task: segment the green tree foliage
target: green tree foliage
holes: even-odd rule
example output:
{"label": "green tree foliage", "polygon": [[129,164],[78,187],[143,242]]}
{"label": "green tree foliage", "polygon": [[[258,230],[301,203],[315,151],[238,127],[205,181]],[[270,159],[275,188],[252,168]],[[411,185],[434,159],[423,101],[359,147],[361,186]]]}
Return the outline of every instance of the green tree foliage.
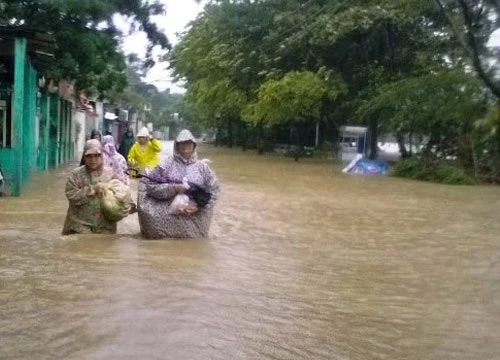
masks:
{"label": "green tree foliage", "polygon": [[[200,108],[216,110],[227,96],[222,91],[213,91],[210,96],[206,93],[222,83],[228,89],[243,93],[245,101],[239,101],[231,108],[243,110],[246,102],[252,104],[257,101],[259,90],[266,81],[281,79],[290,71],[308,71],[316,73],[321,69],[332,71],[345,81],[347,91],[340,106],[326,102],[323,107],[323,115],[333,123],[335,114],[340,118],[342,109],[353,107],[350,102],[357,102],[360,96],[368,96],[374,87],[381,82],[386,82],[406,72],[412,71],[418,60],[417,52],[424,48],[426,41],[422,28],[395,6],[385,9],[376,1],[354,1],[352,7],[344,1],[271,1],[262,2],[222,2],[209,6],[203,15],[195,21],[171,56],[173,67],[178,76],[188,81],[188,98]],[[405,38],[413,38],[414,42],[404,42]],[[352,112],[345,119],[354,116]]]}
{"label": "green tree foliage", "polygon": [[[187,99],[206,124],[214,126],[214,114],[219,111],[241,119],[251,126],[265,125],[287,131],[286,127],[308,133],[310,128],[298,125],[320,119],[322,140],[334,140],[335,128],[344,124],[369,126],[372,140],[370,147],[372,155],[376,155],[378,133],[389,133],[397,137],[403,155],[413,155],[407,140],[422,142],[426,157],[457,158],[460,165],[481,172],[480,160],[484,154],[493,154],[496,145],[485,122],[480,122],[498,97],[496,86],[498,82],[496,63],[492,62],[496,50],[486,46],[500,19],[498,2],[489,0],[293,0],[234,1],[210,1],[205,11],[191,25],[169,57],[175,74],[187,82]],[[257,138],[266,138],[260,127]]]}
{"label": "green tree foliage", "polygon": [[468,174],[464,171],[463,167],[455,166],[451,163],[445,161],[426,158],[415,158],[405,159],[397,163],[391,170],[392,175],[402,177],[425,181],[429,181],[453,185],[471,185],[475,184],[475,180]]}
{"label": "green tree foliage", "polygon": [[470,61],[474,69],[480,78],[496,97],[500,100],[500,81],[497,75],[500,69],[500,64],[496,61],[491,61],[498,59],[498,48],[487,46],[493,33],[498,29],[500,22],[500,3],[496,0],[434,0],[446,20],[447,30],[452,34],[454,38],[460,45],[465,55]]}
{"label": "green tree foliage", "polygon": [[[394,132],[398,137],[408,133],[410,144],[418,143],[417,139],[426,139],[422,155],[445,158],[451,156],[460,158],[467,166],[471,165],[471,155],[472,147],[470,134],[478,117],[485,113],[487,108],[484,100],[488,95],[478,79],[472,75],[456,69],[444,69],[438,72],[406,78],[379,87],[376,95],[362,105],[357,112],[360,117],[369,117],[377,114],[385,119],[384,124],[386,132]],[[411,154],[413,149],[401,148],[403,154]],[[406,146],[400,142],[400,147]]]}
{"label": "green tree foliage", "polygon": [[323,101],[334,99],[340,94],[342,87],[342,83],[337,87],[329,87],[326,80],[311,72],[306,71],[302,72],[288,72],[282,79],[276,80],[269,80],[262,84],[258,92],[257,101],[247,107],[243,115],[244,119],[251,123],[257,124],[262,123],[268,125],[275,125],[297,121],[301,122],[320,119]]}
{"label": "green tree foliage", "polygon": [[500,107],[496,104],[488,113],[484,118],[477,121],[473,132],[471,136],[471,141],[473,142],[474,170],[476,177],[486,181],[500,183]]}
{"label": "green tree foliage", "polygon": [[113,15],[120,14],[129,18],[132,22],[133,28],[144,31],[148,35],[149,43],[145,65],[150,66],[154,64],[151,53],[153,45],[158,45],[164,48],[171,47],[165,35],[157,29],[156,25],[151,21],[151,17],[163,13],[165,9],[159,1],[151,1],[131,0],[127,1],[111,0],[10,0],[0,2],[0,24],[7,25],[22,29],[46,31],[54,34],[57,44],[54,60],[48,76],[55,79],[64,78],[74,80],[78,89],[85,89],[98,93],[103,97],[108,96],[110,92],[122,90],[126,86],[125,59],[118,46],[120,37],[124,35],[120,33],[113,23]]}

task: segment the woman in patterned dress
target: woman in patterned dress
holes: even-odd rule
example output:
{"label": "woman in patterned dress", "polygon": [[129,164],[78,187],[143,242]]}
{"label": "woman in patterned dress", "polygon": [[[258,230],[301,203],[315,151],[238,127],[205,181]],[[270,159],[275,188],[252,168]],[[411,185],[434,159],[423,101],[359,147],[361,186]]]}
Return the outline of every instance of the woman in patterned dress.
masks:
{"label": "woman in patterned dress", "polygon": [[65,193],[69,202],[69,206],[63,230],[63,235],[79,233],[116,233],[117,229],[117,223],[109,221],[103,214],[98,196],[103,190],[102,184],[111,181],[115,176],[112,169],[104,166],[103,162],[102,149],[100,141],[96,139],[91,139],[86,142],[83,155],[84,165],[73,170],[69,176],[65,188]]}
{"label": "woman in patterned dress", "polygon": [[128,165],[126,160],[121,154],[117,152],[115,145],[114,139],[112,135],[105,135],[102,140],[103,161],[105,166],[112,168],[114,172],[117,179],[121,181],[127,185],[130,185],[130,180],[127,174],[128,169]]}
{"label": "woman in patterned dress", "polygon": [[[206,161],[198,159],[196,151],[196,140],[189,130],[182,130],[177,137],[174,146],[174,154],[159,163],[149,175],[150,179],[168,179],[169,183],[160,183],[146,179],[142,179],[139,185],[138,198],[138,209],[139,221],[142,235],[148,239],[156,239],[165,237],[178,238],[203,238],[208,236],[214,206],[219,194],[219,185],[216,177]],[[170,205],[177,194],[185,192],[185,189],[181,183],[184,179],[205,189],[212,195],[208,204],[201,208],[193,204],[184,209],[183,213],[176,215],[170,214],[168,210]]]}

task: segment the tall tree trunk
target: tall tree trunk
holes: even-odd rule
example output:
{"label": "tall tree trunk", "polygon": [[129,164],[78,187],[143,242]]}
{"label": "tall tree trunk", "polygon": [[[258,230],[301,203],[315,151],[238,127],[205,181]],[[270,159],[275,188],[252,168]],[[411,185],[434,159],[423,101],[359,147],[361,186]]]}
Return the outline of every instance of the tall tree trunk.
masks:
{"label": "tall tree trunk", "polygon": [[240,135],[241,139],[242,151],[247,151],[248,141],[247,139],[248,133],[247,127],[245,123],[240,121]]}
{"label": "tall tree trunk", "polygon": [[260,155],[264,154],[265,145],[264,136],[264,129],[262,124],[259,124],[257,130],[257,146],[258,154]]}
{"label": "tall tree trunk", "polygon": [[410,127],[409,136],[409,157],[413,156],[413,131]]}
{"label": "tall tree trunk", "polygon": [[297,127],[297,137],[296,142],[297,148],[294,154],[294,158],[295,162],[298,162],[303,148],[302,140],[303,136],[301,132],[300,127]]}
{"label": "tall tree trunk", "polygon": [[228,132],[227,146],[232,149],[234,142],[233,121],[233,120],[231,116],[228,117],[227,126],[227,134]]}
{"label": "tall tree trunk", "polygon": [[[473,66],[479,77],[498,99],[500,99],[500,84],[496,82],[494,72],[488,72],[486,69],[488,64],[484,65],[480,55],[478,41],[474,33],[474,27],[478,24],[474,24],[473,17],[468,3],[463,0],[456,0],[463,19],[466,30],[465,37],[461,36],[461,30],[455,23],[452,16],[448,12],[442,0],[435,0],[441,11],[441,12],[445,17],[454,35],[466,53],[471,59]],[[500,6],[496,6],[497,10]]]}
{"label": "tall tree trunk", "polygon": [[432,154],[432,148],[437,144],[440,142],[440,132],[436,130],[432,132],[428,142],[423,152],[423,155],[426,157],[430,157]]}
{"label": "tall tree trunk", "polygon": [[378,152],[378,125],[379,121],[378,120],[378,116],[375,116],[370,119],[370,142],[369,147],[370,145],[370,151],[369,158],[373,160],[377,158]]}
{"label": "tall tree trunk", "polygon": [[216,120],[216,133],[214,146],[217,147],[222,145],[222,142],[221,135],[222,137],[221,121],[220,117],[217,117]]}
{"label": "tall tree trunk", "polygon": [[473,135],[469,135],[470,140],[470,144],[473,164],[474,174],[475,179],[478,180],[479,173],[479,168],[477,156],[475,149],[475,144],[474,140]]}
{"label": "tall tree trunk", "polygon": [[299,160],[302,148],[302,138],[301,129],[299,124],[296,124],[295,126],[291,128],[290,137],[290,144],[291,144],[296,147],[293,151],[293,157],[296,162],[300,161]]}
{"label": "tall tree trunk", "polygon": [[401,132],[397,132],[399,133],[396,133],[396,138],[401,156],[402,159],[405,159],[409,157],[409,155],[404,142],[404,136]]}

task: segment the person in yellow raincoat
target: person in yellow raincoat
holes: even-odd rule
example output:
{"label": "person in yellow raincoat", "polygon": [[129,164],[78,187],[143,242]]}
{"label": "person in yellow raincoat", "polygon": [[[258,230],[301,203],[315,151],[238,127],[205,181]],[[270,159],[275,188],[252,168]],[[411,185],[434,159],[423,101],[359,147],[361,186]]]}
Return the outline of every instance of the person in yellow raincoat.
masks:
{"label": "person in yellow raincoat", "polygon": [[143,127],[137,135],[137,140],[130,150],[127,159],[130,165],[138,170],[145,168],[149,170],[153,169],[160,161],[160,153],[162,149],[161,144],[158,140],[153,138],[146,127]]}

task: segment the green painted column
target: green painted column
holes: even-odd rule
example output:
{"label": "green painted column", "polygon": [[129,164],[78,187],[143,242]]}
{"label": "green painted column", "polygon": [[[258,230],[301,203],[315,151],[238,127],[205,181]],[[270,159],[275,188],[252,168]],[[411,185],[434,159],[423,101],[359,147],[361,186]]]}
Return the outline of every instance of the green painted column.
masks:
{"label": "green painted column", "polygon": [[25,63],[24,89],[23,134],[23,148],[22,153],[23,167],[22,171],[24,183],[29,179],[31,170],[35,169],[36,165],[36,143],[35,139],[36,131],[36,87],[35,83],[36,77],[36,73],[28,58],[26,58]]}
{"label": "green painted column", "polygon": [[24,65],[25,70],[24,79],[24,91],[23,114],[23,133],[22,156],[22,179],[23,183],[27,182],[29,177],[30,168],[31,142],[31,131],[29,118],[30,116],[30,110],[29,106],[30,100],[30,69],[27,56]]}
{"label": "green painted column", "polygon": [[49,132],[50,154],[50,167],[56,167],[57,149],[57,98],[54,94],[50,94],[50,128]]}
{"label": "green painted column", "polygon": [[36,142],[37,127],[36,114],[37,110],[36,105],[36,95],[37,91],[36,84],[36,71],[33,66],[29,63],[29,77],[28,100],[28,104],[29,113],[28,111],[29,133],[29,169],[28,171],[36,169],[36,163],[37,155]]}
{"label": "green painted column", "polygon": [[13,141],[14,143],[12,147],[15,152],[15,165],[13,173],[12,186],[12,196],[19,196],[21,192],[22,179],[23,175],[23,121],[24,117],[25,79],[26,46],[27,42],[25,38],[15,38],[14,61],[14,98],[13,121],[13,127],[12,125],[14,136]]}
{"label": "green painted column", "polygon": [[46,144],[44,136],[44,133],[46,125],[46,119],[47,99],[44,92],[39,100],[39,134],[38,143],[37,166],[38,170],[45,170]]}
{"label": "green painted column", "polygon": [[57,104],[58,96],[54,94],[49,94],[49,107],[48,105],[49,111],[49,140],[48,138],[49,146],[49,167],[53,167],[56,166],[57,160],[57,127],[58,129],[57,120]]}
{"label": "green painted column", "polygon": [[60,107],[60,140],[61,138],[60,155],[59,160],[60,164],[64,163],[65,161],[65,155],[66,139],[65,135],[66,131],[65,122],[65,101],[61,98],[59,99]]}
{"label": "green painted column", "polygon": [[59,166],[61,163],[61,159],[62,139],[62,126],[61,105],[61,101],[60,97],[57,97],[57,149],[56,166]]}
{"label": "green painted column", "polygon": [[34,130],[33,133],[32,155],[32,159],[33,169],[37,168],[36,167],[37,151],[36,145],[37,141],[36,140],[36,136],[39,131],[37,120],[37,91],[38,93],[37,84],[37,72],[32,65],[31,82],[31,98],[32,118],[32,122]]}
{"label": "green painted column", "polygon": [[50,96],[48,92],[44,92],[44,96],[46,104],[45,115],[45,119],[46,119],[44,128],[43,132],[44,144],[45,157],[44,170],[48,170],[49,169],[50,147],[50,140],[49,136],[50,126],[50,111],[51,101]]}
{"label": "green painted column", "polygon": [[71,154],[72,138],[71,134],[72,134],[71,128],[72,130],[71,117],[71,103],[68,101],[66,101],[66,113],[67,133],[67,140],[66,157],[66,161],[69,161],[71,158]]}
{"label": "green painted column", "polygon": [[50,150],[49,134],[50,122],[50,95],[46,92],[42,92],[40,100],[40,118],[39,141],[39,155],[38,168],[41,170],[48,170],[49,166]]}

